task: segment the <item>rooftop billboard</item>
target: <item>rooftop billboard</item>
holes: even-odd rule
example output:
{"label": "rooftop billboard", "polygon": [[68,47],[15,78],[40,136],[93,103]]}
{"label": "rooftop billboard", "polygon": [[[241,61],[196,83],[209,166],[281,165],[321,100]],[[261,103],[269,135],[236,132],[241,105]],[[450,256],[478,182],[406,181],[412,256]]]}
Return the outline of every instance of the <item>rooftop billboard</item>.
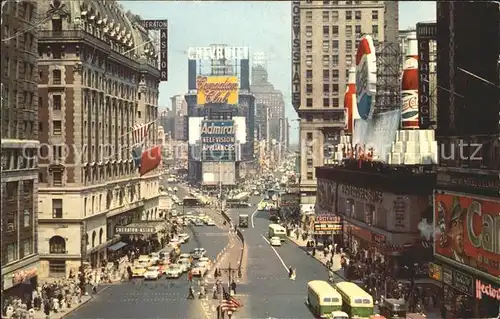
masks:
{"label": "rooftop billboard", "polygon": [[237,76],[198,76],[196,81],[197,93],[197,105],[212,104],[225,104],[234,105],[238,103],[238,98],[239,82]]}
{"label": "rooftop billboard", "polygon": [[202,122],[201,129],[201,143],[202,147],[201,160],[207,162],[230,161],[236,161],[236,150],[235,125],[232,120],[208,120]]}

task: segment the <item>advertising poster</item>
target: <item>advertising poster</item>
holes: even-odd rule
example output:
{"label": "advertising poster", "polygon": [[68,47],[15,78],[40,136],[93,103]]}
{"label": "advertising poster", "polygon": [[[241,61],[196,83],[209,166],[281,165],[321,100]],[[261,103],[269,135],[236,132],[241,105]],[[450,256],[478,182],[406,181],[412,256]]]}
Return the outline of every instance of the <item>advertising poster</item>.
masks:
{"label": "advertising poster", "polygon": [[235,144],[236,144],[234,120],[209,120],[207,121],[203,121],[201,125],[201,146],[202,144],[201,160],[209,162],[232,161],[236,160]]}
{"label": "advertising poster", "polygon": [[238,103],[238,96],[239,84],[237,76],[198,76],[196,84],[197,86],[197,105],[212,104],[225,104],[234,105]]}
{"label": "advertising poster", "polygon": [[435,237],[434,248],[435,254],[464,265],[484,272],[496,277],[500,276],[500,231],[499,227],[500,211],[500,202],[447,193],[442,194],[438,193],[435,197],[434,209],[435,213],[434,217]]}
{"label": "advertising poster", "polygon": [[342,220],[340,216],[335,214],[328,213],[326,214],[318,214],[315,219],[314,224],[314,230],[315,234],[340,234],[342,230]]}

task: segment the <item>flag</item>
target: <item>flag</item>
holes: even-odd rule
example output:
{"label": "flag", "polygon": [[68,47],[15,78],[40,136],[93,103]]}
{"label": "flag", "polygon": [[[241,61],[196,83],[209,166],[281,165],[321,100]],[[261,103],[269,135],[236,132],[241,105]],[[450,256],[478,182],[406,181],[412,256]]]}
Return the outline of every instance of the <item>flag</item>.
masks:
{"label": "flag", "polygon": [[159,145],[154,147],[143,152],[142,153],[140,161],[140,165],[139,170],[140,176],[142,176],[153,170],[159,166],[161,162],[161,146]]}
{"label": "flag", "polygon": [[136,168],[141,168],[141,159],[143,154],[144,144],[146,138],[149,132],[149,129],[152,122],[144,124],[136,124],[133,128],[131,134],[132,141],[132,145],[131,149],[132,151],[132,155]]}
{"label": "flag", "polygon": [[224,290],[223,293],[222,310],[225,311],[229,310],[234,312],[235,311],[240,308],[243,307],[243,304],[235,298],[228,293],[228,292]]}

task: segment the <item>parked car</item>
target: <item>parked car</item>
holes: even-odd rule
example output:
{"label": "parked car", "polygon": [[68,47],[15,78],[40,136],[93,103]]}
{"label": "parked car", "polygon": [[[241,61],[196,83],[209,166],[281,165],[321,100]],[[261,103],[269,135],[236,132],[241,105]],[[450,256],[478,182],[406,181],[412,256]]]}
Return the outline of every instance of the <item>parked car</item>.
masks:
{"label": "parked car", "polygon": [[180,265],[174,264],[172,264],[167,268],[166,273],[166,277],[169,278],[178,278],[182,275],[183,271],[182,267]]}
{"label": "parked car", "polygon": [[161,274],[158,267],[156,266],[152,266],[147,268],[145,273],[144,274],[144,279],[147,280],[158,280],[161,276]]}

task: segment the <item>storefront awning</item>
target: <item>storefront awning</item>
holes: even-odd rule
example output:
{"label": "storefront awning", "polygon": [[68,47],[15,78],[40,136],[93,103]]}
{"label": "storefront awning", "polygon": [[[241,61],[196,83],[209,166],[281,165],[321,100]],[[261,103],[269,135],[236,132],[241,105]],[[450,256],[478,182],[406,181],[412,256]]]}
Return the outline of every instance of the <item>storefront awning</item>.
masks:
{"label": "storefront awning", "polygon": [[120,242],[114,244],[108,247],[109,250],[112,251],[116,251],[126,246],[127,246],[127,244],[123,242],[120,241]]}

